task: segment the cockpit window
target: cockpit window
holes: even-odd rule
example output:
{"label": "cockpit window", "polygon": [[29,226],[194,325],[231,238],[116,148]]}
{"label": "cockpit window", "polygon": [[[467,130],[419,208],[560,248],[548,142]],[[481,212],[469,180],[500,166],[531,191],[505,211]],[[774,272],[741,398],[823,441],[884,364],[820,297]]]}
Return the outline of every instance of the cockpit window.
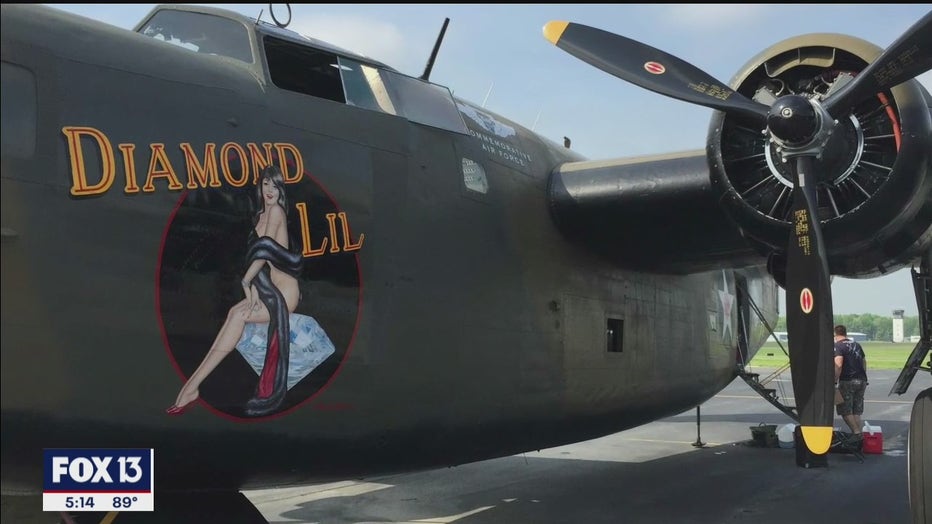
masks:
{"label": "cockpit window", "polygon": [[331,51],[266,35],[263,40],[271,80],[277,87],[370,110],[404,117],[413,122],[465,134],[468,130],[450,92],[447,88],[336,54]]}
{"label": "cockpit window", "polygon": [[161,10],[156,13],[138,30],[141,34],[200,53],[230,57],[250,64],[254,62],[247,29],[242,24],[226,18],[207,14],[173,10]]}
{"label": "cockpit window", "polygon": [[385,69],[381,69],[342,57],[339,62],[347,104],[368,109],[402,116],[414,122],[466,134],[468,130],[449,90],[441,86]]}
{"label": "cockpit window", "polygon": [[386,72],[377,68],[350,59],[339,57],[339,63],[343,81],[347,104],[368,109],[397,115],[398,113],[389,93],[384,76]]}
{"label": "cockpit window", "polygon": [[422,80],[392,72],[388,72],[391,85],[406,118],[412,121],[430,126],[466,134],[468,130],[450,92],[447,88]]}
{"label": "cockpit window", "polygon": [[346,103],[338,58],[332,53],[269,36],[265,36],[264,44],[271,81],[280,88],[342,103]]}

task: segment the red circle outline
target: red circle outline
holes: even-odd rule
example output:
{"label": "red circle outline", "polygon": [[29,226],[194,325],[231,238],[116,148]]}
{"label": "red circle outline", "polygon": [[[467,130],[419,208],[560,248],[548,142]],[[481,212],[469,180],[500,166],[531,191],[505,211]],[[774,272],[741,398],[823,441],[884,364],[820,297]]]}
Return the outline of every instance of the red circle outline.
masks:
{"label": "red circle outline", "polygon": [[[325,383],[314,393],[298,403],[285,410],[261,417],[238,417],[219,410],[200,397],[193,402],[204,406],[216,415],[231,421],[239,423],[249,423],[266,421],[282,417],[307,404],[327,389],[340,372],[352,351],[361,320],[364,288],[359,254],[357,251],[354,255],[356,262],[359,286],[357,304],[356,319],[352,333],[343,357],[337,367]],[[169,216],[163,232],[159,251],[155,277],[155,301],[156,315],[165,350],[174,369],[182,379],[182,385],[188,380],[173,354],[170,346],[161,312],[160,288],[162,261],[165,246],[169,230],[180,207],[189,192],[186,188],[182,193]],[[301,178],[309,177],[323,192],[330,200],[338,212],[342,210],[331,193],[312,175],[305,169]],[[295,165],[291,162],[287,163],[291,166]]]}

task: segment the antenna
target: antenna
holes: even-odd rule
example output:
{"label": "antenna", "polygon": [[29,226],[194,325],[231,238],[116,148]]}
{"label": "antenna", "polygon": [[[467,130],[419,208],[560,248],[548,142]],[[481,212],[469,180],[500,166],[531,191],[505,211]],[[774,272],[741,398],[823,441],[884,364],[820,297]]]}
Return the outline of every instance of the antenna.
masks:
{"label": "antenna", "polygon": [[486,95],[485,96],[481,105],[482,108],[484,108],[494,86],[494,80],[490,85]]}
{"label": "antenna", "polygon": [[531,131],[533,131],[535,130],[538,123],[541,115],[542,113],[542,108],[538,113],[532,126]]}
{"label": "antenna", "polygon": [[429,77],[432,71],[433,66],[450,20],[447,16],[444,22],[441,29],[423,73],[420,78],[421,80],[429,81]]}

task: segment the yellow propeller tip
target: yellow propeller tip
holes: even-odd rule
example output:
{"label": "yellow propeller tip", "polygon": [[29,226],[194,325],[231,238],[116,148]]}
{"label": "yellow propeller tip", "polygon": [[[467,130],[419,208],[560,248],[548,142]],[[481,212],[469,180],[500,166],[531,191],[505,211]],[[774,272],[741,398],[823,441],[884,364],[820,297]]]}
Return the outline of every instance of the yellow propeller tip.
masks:
{"label": "yellow propeller tip", "polygon": [[563,21],[550,21],[543,28],[543,33],[546,39],[556,45],[563,33],[569,24],[569,22]]}
{"label": "yellow propeller tip", "polygon": [[823,454],[827,452],[831,444],[833,435],[833,428],[820,426],[801,426],[802,435],[806,445],[813,454]]}

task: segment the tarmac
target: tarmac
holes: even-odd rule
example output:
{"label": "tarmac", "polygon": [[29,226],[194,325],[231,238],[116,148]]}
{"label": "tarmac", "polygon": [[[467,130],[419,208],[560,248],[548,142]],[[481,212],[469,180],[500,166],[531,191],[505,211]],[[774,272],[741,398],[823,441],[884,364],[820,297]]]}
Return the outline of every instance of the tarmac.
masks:
{"label": "tarmac", "polygon": [[[867,390],[864,418],[883,432],[883,454],[866,454],[862,463],[855,455],[829,453],[827,467],[803,468],[796,465],[794,449],[756,446],[751,428],[764,424],[782,426],[793,421],[758,395],[739,378],[700,407],[700,426],[695,409],[639,427],[591,441],[444,469],[282,489],[243,492],[270,523],[358,524],[362,523],[477,524],[629,524],[652,523],[675,524],[739,523],[758,524],[912,524],[908,504],[907,448],[908,422],[913,401],[922,389],[932,387],[932,375],[920,371],[904,396],[887,396],[899,372],[873,370]],[[3,497],[1,523],[48,524],[60,522],[55,513],[41,513],[41,498]],[[771,384],[782,398],[793,396],[789,372]],[[845,426],[840,417],[835,416],[835,427]],[[753,370],[765,377],[769,370]]]}
{"label": "tarmac", "polygon": [[[883,454],[866,454],[862,463],[852,454],[829,453],[827,467],[805,469],[796,465],[795,449],[757,447],[750,427],[762,424],[788,425],[792,420],[758,395],[739,378],[700,407],[700,424],[697,429],[695,410],[592,441],[439,470],[355,480],[295,488],[245,492],[270,523],[445,523],[472,524],[678,523],[699,524],[715,523],[790,524],[842,522],[846,524],[910,524],[907,466],[908,421],[915,395],[932,385],[930,373],[920,372],[904,396],[887,396],[899,371],[871,371],[865,404],[864,420],[882,428]],[[773,386],[781,397],[793,397],[789,372]],[[834,426],[848,430],[838,415]],[[766,376],[768,370],[755,370]]]}

